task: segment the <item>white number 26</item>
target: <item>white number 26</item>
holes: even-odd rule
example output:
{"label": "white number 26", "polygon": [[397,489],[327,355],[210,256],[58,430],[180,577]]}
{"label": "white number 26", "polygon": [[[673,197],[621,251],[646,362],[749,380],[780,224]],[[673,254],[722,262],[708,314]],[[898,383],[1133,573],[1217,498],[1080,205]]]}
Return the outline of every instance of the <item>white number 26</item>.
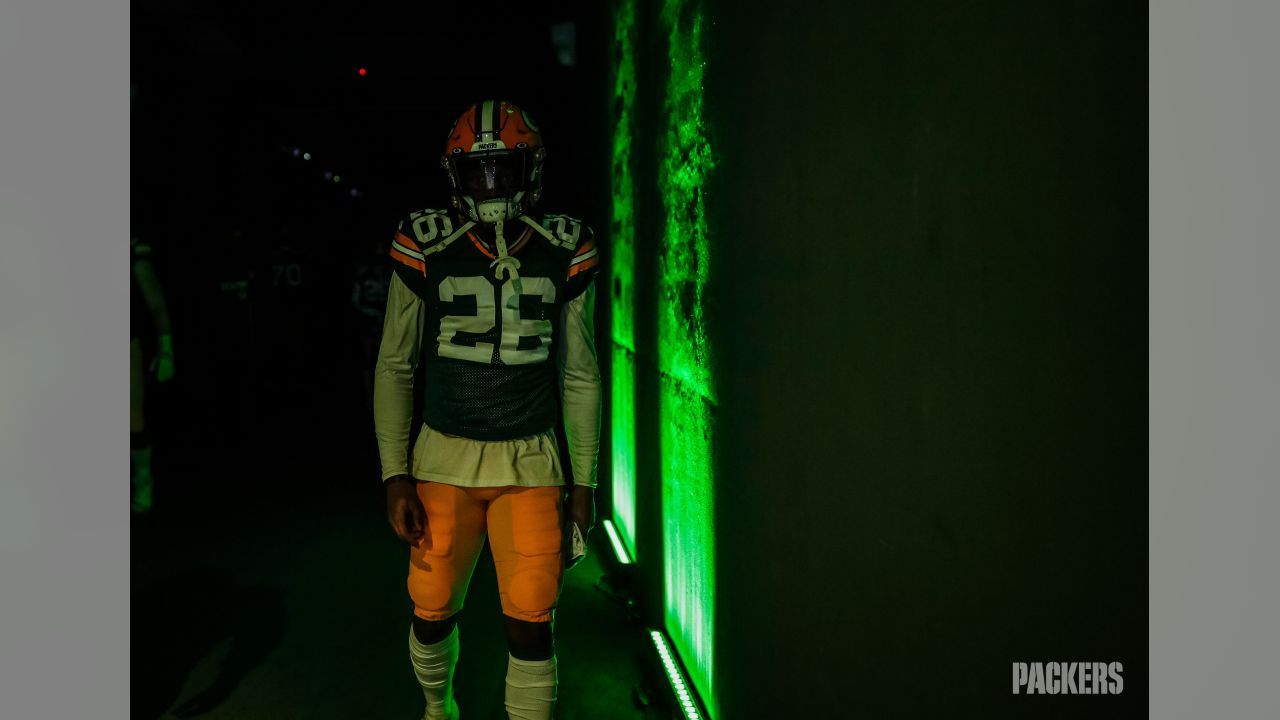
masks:
{"label": "white number 26", "polygon": [[[500,287],[502,330],[498,357],[507,365],[530,364],[544,361],[548,357],[551,342],[552,324],[550,320],[522,317],[520,313],[520,296],[539,296],[542,303],[555,303],[556,287],[548,277],[521,277],[522,294],[517,296],[510,277]],[[477,276],[459,277],[450,276],[441,281],[438,291],[440,301],[451,302],[460,297],[473,296],[476,302],[476,314],[467,316],[447,315],[441,319],[439,338],[439,356],[487,364],[492,361],[493,343],[477,342],[472,345],[454,343],[459,332],[483,335],[493,330],[497,319],[493,287],[487,278]],[[519,349],[520,341],[526,338],[539,340],[533,348]]]}

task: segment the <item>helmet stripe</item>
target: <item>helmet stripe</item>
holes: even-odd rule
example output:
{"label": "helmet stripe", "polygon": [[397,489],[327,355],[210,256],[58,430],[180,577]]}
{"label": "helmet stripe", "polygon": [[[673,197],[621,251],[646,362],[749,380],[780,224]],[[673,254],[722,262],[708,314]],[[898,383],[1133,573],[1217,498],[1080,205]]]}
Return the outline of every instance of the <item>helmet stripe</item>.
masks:
{"label": "helmet stripe", "polygon": [[493,111],[492,107],[493,101],[484,101],[481,105],[477,107],[477,119],[479,122],[479,133],[478,142],[485,142],[493,140],[492,134],[494,130],[492,123]]}

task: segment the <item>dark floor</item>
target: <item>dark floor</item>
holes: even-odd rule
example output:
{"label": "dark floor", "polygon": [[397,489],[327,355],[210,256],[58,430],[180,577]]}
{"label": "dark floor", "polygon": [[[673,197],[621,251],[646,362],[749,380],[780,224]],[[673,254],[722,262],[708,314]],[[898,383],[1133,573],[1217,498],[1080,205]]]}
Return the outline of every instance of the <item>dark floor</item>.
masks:
{"label": "dark floor", "polygon": [[[169,432],[167,448],[156,445],[156,508],[133,524],[131,540],[131,717],[139,718],[202,717],[271,720],[355,718],[418,719],[424,704],[406,655],[410,605],[405,588],[406,548],[391,532],[384,518],[383,497],[367,445],[310,462],[305,458],[353,445],[340,428],[325,435],[301,426],[297,417],[257,418],[263,442],[238,445],[232,440],[253,434],[197,430],[180,438]],[[597,526],[587,560],[567,573],[556,622],[560,682],[557,718],[644,718],[631,697],[645,662],[645,631],[597,586],[603,575],[599,553],[609,552],[603,531]],[[454,683],[462,718],[502,720],[506,656],[492,558],[486,549],[476,571],[459,624],[461,655]]]}

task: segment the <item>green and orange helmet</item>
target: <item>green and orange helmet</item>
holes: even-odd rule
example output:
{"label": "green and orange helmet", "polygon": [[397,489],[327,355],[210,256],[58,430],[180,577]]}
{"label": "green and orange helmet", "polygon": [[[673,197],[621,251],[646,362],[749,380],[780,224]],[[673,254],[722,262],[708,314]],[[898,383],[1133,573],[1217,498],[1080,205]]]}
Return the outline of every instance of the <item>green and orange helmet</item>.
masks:
{"label": "green and orange helmet", "polygon": [[449,134],[441,161],[450,181],[454,209],[465,218],[481,223],[513,220],[535,207],[541,198],[543,165],[545,153],[540,132],[527,113],[512,103],[499,100],[485,100],[468,107],[455,122]]}

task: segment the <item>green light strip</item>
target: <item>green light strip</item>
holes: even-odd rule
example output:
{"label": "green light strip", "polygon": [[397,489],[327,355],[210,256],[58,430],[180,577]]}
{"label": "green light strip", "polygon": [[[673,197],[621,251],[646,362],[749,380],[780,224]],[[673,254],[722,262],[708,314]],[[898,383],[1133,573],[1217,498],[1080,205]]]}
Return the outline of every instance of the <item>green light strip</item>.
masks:
{"label": "green light strip", "polygon": [[614,125],[612,167],[611,302],[612,335],[611,396],[612,472],[612,514],[625,546],[632,551],[635,547],[635,456],[635,417],[634,258],[634,186],[631,171],[631,122],[636,86],[634,61],[635,15],[634,0],[618,0],[615,10]]}
{"label": "green light strip", "polygon": [[610,540],[612,546],[617,560],[620,564],[632,564],[632,560],[612,520],[606,518],[602,523]]}
{"label": "green light strip", "polygon": [[699,711],[693,692],[685,680],[680,668],[668,646],[667,641],[660,631],[650,630],[651,638],[663,664],[670,684],[686,720],[701,720],[702,716]]}
{"label": "green light strip", "polygon": [[635,424],[635,359],[634,354],[614,343],[612,350],[612,374],[610,391],[612,399],[612,479],[613,519],[627,548],[633,550],[636,526],[635,513],[635,456],[636,429]]}
{"label": "green light strip", "polygon": [[659,365],[662,372],[661,399],[664,536],[665,617],[668,633],[711,717],[717,716],[713,663],[715,594],[714,477],[712,463],[716,396],[711,371],[713,365],[704,310],[704,296],[712,257],[702,193],[714,165],[702,115],[704,62],[701,49],[702,13],[698,0],[666,0],[660,17],[667,33],[671,65],[664,110],[668,121],[660,170],[660,186],[666,209],[666,226],[659,271]]}

